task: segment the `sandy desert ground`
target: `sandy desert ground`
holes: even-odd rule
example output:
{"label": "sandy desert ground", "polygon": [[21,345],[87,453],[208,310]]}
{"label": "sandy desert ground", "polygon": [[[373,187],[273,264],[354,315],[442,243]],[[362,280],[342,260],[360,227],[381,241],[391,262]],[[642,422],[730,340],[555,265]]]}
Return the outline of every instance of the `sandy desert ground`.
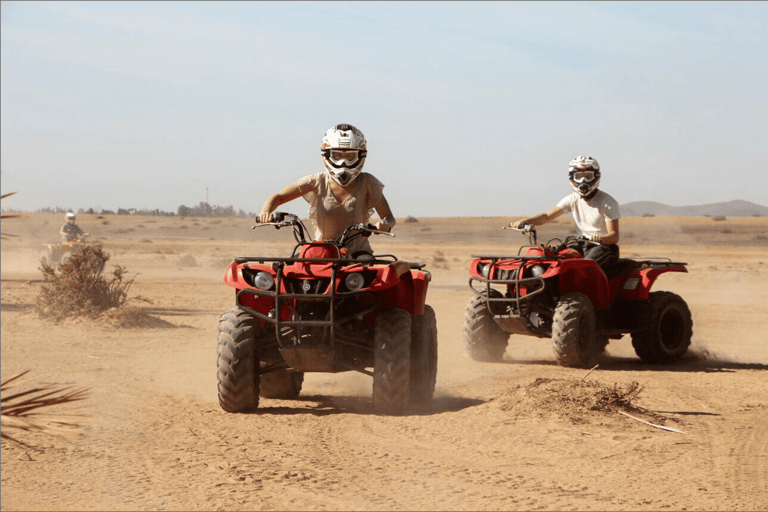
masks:
{"label": "sandy desert ground", "polygon": [[[628,336],[610,343],[607,356],[587,378],[609,386],[638,382],[643,390],[636,404],[666,418],[664,424],[686,433],[662,430],[616,413],[581,410],[575,405],[529,394],[536,379],[581,380],[588,371],[557,366],[548,340],[513,335],[503,363],[479,363],[464,356],[461,340],[463,310],[470,297],[466,270],[472,254],[514,252],[526,239],[501,227],[509,218],[424,218],[395,227],[396,237],[374,237],[375,250],[426,263],[433,276],[427,300],[437,314],[439,345],[437,392],[427,407],[396,418],[371,414],[371,378],[361,374],[308,374],[298,401],[263,400],[256,414],[227,414],[219,408],[216,391],[216,336],[219,314],[234,303],[234,292],[222,283],[224,269],[234,256],[287,255],[294,244],[290,231],[250,228],[250,220],[78,215],[78,224],[104,243],[112,263],[125,266],[135,282],[130,292],[153,300],[142,308],[169,324],[162,328],[119,328],[79,321],[51,325],[24,311],[34,303],[42,282],[36,263],[43,241],[57,241],[62,214],[29,214],[3,222],[2,230],[20,237],[2,241],[2,295],[1,370],[3,379],[30,368],[29,382],[68,385],[91,390],[81,409],[91,417],[77,436],[67,440],[23,433],[18,437],[39,447],[37,451],[2,442],[2,510],[767,510],[768,498],[768,218],[623,218],[623,256],[665,256],[689,263],[689,274],[663,274],[653,288],[673,291],[687,299],[694,317],[693,348],[683,360],[672,366],[646,365],[635,356]],[[562,220],[541,230],[542,239],[569,234],[571,221]]]}

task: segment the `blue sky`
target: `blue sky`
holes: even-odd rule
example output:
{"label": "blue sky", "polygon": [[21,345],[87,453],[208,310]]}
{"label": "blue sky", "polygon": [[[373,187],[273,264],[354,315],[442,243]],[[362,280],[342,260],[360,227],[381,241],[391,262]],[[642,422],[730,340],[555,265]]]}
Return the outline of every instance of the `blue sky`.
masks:
{"label": "blue sky", "polygon": [[[97,2],[2,2],[0,60],[2,193],[19,191],[5,206],[31,210],[46,206],[175,209],[204,202],[257,212],[268,195],[306,174],[322,171],[318,149],[324,130],[337,123],[353,123],[367,135],[369,153],[366,169],[385,183],[385,193],[396,216],[525,215],[546,210],[571,191],[567,181],[567,161],[582,153],[597,158],[603,170],[602,187],[621,203],[646,200],[681,206],[742,199],[768,206],[766,123],[768,116],[768,2]],[[302,214],[307,204],[299,200],[282,208]]]}

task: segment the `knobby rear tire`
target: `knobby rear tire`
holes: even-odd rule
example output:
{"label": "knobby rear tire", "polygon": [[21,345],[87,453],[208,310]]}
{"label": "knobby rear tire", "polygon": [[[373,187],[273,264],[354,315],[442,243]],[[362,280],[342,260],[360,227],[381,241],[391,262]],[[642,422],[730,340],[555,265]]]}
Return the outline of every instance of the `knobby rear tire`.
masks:
{"label": "knobby rear tire", "polygon": [[691,343],[693,322],[691,313],[687,304],[679,295],[666,291],[658,291],[649,294],[647,316],[643,319],[647,328],[643,331],[632,333],[632,344],[637,355],[646,363],[661,364],[666,364],[674,362],[686,353]]}

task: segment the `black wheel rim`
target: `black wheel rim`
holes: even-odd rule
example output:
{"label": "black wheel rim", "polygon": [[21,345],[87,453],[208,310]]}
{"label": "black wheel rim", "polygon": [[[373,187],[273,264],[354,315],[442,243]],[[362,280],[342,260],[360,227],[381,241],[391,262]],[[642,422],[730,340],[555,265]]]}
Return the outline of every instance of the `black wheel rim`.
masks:
{"label": "black wheel rim", "polygon": [[668,309],[663,314],[659,323],[659,330],[661,345],[667,351],[673,351],[679,347],[682,342],[683,337],[684,325],[683,318],[680,312],[675,309]]}

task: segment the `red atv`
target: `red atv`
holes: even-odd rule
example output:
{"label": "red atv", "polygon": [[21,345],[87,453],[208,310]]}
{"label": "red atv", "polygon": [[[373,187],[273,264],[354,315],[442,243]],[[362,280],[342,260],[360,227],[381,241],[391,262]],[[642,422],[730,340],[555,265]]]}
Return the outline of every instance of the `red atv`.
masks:
{"label": "red atv", "polygon": [[260,398],[297,399],[302,387],[305,372],[336,372],[357,371],[373,377],[373,411],[379,414],[403,414],[410,403],[425,402],[431,399],[435,388],[437,368],[437,331],[434,309],[425,303],[430,274],[423,263],[406,263],[389,254],[353,259],[344,246],[354,239],[374,233],[387,234],[369,223],[349,226],[336,240],[308,241],[304,225],[296,215],[276,212],[269,223],[256,226],[292,227],[297,244],[290,257],[238,257],[226,270],[224,282],[236,290],[236,306],[225,311],[220,319],[218,339],[218,393],[220,406],[227,412],[249,412],[257,408]]}
{"label": "red atv", "polygon": [[649,291],[658,276],[665,272],[687,272],[686,264],[662,258],[638,259],[620,258],[607,276],[595,261],[583,258],[573,245],[587,247],[593,243],[582,237],[569,236],[563,241],[554,238],[546,244],[538,245],[535,227],[525,223],[518,231],[528,234],[530,245],[521,247],[517,256],[474,256],[469,268],[469,286],[475,294],[466,307],[463,330],[464,345],[469,355],[477,361],[499,361],[505,352],[510,334],[520,334],[552,339],[557,363],[570,367],[590,367],[606,347],[610,339],[621,339],[624,334],[630,333],[636,354],[646,363],[670,363],[681,357],[688,350],[692,335],[692,317],[686,302],[678,295],[665,291]]}
{"label": "red atv", "polygon": [[89,233],[82,233],[74,240],[66,242],[46,244],[44,249],[41,253],[40,258],[40,264],[50,266],[55,272],[62,265],[68,262],[72,255],[86,246],[100,247],[101,243],[87,240]]}

